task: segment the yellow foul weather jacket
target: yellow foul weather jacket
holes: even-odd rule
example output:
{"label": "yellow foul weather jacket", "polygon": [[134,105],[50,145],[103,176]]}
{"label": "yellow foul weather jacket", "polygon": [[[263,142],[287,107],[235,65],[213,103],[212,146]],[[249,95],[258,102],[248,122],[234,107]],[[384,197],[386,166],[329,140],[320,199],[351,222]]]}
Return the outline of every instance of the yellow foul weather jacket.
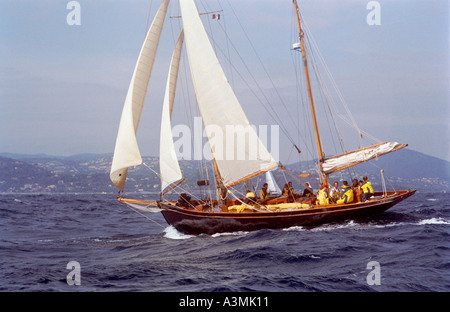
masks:
{"label": "yellow foul weather jacket", "polygon": [[337,204],[345,203],[346,204],[350,203],[354,201],[354,195],[353,190],[350,186],[346,185],[343,185],[341,191],[342,194],[341,199],[340,198],[337,202]]}

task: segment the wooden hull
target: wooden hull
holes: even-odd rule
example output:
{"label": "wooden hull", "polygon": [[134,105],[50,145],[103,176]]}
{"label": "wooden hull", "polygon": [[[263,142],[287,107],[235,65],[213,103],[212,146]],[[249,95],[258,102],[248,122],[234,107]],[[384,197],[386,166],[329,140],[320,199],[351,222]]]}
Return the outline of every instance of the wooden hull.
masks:
{"label": "wooden hull", "polygon": [[277,229],[288,228],[294,226],[312,226],[349,219],[364,217],[383,212],[403,200],[414,194],[415,190],[401,191],[390,194],[386,197],[368,201],[348,204],[332,204],[324,206],[317,206],[315,205],[308,209],[295,210],[276,212],[244,212],[240,213],[224,212],[206,212],[193,209],[181,208],[169,203],[159,203],[163,215],[167,223],[175,227],[178,231],[189,234],[198,234],[205,233],[210,235],[216,233],[243,231],[250,231],[264,229]]}

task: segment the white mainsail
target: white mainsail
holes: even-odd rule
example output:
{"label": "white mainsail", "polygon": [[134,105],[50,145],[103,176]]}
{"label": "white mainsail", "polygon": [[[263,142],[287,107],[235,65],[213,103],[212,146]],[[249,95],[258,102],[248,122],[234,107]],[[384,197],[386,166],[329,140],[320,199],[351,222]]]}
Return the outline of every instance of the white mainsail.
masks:
{"label": "white mainsail", "polygon": [[176,43],[174,52],[172,57],[166,88],[163,106],[161,122],[160,145],[160,167],[161,193],[167,187],[178,180],[182,179],[182,175],[175,150],[172,133],[171,121],[171,117],[175,95],[180,59],[184,36],[182,31]]}
{"label": "white mainsail", "polygon": [[[226,77],[209,40],[200,18],[194,0],[180,0],[180,5],[188,57],[197,100],[205,127],[205,131],[222,179],[223,184],[227,187],[232,186],[252,177],[277,167],[277,163],[264,146],[251,126]],[[235,136],[244,135],[247,143],[241,144],[235,144]]]}
{"label": "white mainsail", "polygon": [[394,151],[398,150],[407,146],[407,144],[402,144],[395,142],[386,142],[374,145],[361,149],[332,157],[325,159],[322,167],[325,174],[330,174],[347,168],[372,159]]}
{"label": "white mainsail", "polygon": [[125,183],[128,168],[142,163],[142,159],[136,139],[136,133],[152,69],[161,33],[169,2],[169,0],[164,0],[157,13],[149,30],[141,50],[139,56],[130,84],[123,109],[118,132],[110,174],[110,179],[120,191],[123,191]]}

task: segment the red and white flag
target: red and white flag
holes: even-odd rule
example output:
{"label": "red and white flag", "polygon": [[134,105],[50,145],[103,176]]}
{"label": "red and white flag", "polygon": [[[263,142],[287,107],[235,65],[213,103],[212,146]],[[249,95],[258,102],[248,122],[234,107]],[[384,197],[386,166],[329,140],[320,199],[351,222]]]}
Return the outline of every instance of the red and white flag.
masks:
{"label": "red and white flag", "polygon": [[215,19],[220,20],[220,14],[212,14],[212,19]]}

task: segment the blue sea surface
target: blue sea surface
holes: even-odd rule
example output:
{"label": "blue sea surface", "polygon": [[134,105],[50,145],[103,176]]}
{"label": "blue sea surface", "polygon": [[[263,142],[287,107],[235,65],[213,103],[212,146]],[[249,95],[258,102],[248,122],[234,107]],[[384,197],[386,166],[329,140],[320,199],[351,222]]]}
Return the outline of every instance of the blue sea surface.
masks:
{"label": "blue sea surface", "polygon": [[[373,217],[311,227],[294,227],[283,230],[267,230],[194,236],[182,234],[166,223],[160,213],[137,213],[119,202],[110,194],[0,195],[0,292],[98,291],[155,292],[336,292],[395,291],[410,292],[425,291],[450,292],[450,255],[449,251],[450,209],[448,193],[418,193],[382,214]],[[68,265],[72,260],[79,264],[79,271],[74,273],[74,267]],[[73,285],[75,273],[79,278],[79,285]],[[374,285],[374,273],[379,279]],[[380,264],[377,270],[373,263]]]}

